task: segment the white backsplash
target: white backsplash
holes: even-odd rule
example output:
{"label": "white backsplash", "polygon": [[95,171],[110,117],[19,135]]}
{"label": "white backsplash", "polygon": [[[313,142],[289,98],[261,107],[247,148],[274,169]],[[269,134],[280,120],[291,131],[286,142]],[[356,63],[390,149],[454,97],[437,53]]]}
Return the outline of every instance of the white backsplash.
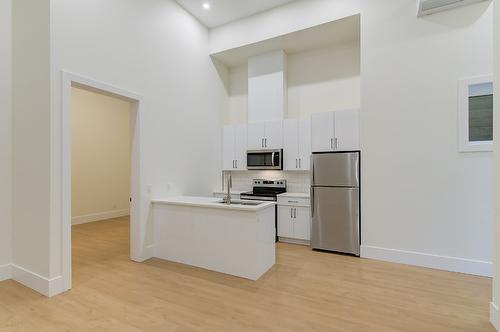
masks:
{"label": "white backsplash", "polygon": [[232,174],[232,188],[235,190],[240,190],[244,191],[251,190],[252,188],[253,179],[261,179],[272,180],[285,179],[287,182],[287,191],[297,193],[308,193],[310,189],[310,172],[295,172],[277,171],[229,171],[224,173],[227,175]]}

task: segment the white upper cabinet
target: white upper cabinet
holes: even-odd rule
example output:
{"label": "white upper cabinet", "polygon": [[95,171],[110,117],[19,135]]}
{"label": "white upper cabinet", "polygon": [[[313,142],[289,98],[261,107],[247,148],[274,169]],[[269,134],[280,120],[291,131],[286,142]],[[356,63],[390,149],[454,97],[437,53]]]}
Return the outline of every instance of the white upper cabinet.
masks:
{"label": "white upper cabinet", "polygon": [[299,119],[299,137],[298,135],[299,143],[299,156],[298,154],[299,162],[299,170],[310,170],[311,150],[311,121],[310,117],[306,117],[308,118],[303,118]]}
{"label": "white upper cabinet", "polygon": [[248,150],[260,150],[275,149],[279,149],[283,147],[283,121],[279,120],[277,121],[273,121],[257,123],[248,123]]}
{"label": "white upper cabinet", "polygon": [[236,170],[246,170],[247,166],[247,125],[243,124],[238,124],[240,125],[235,125],[235,150],[234,154],[236,162]]}
{"label": "white upper cabinet", "polygon": [[270,121],[265,123],[265,139],[264,144],[266,149],[279,149],[283,148],[283,120],[278,120],[276,121]]}
{"label": "white upper cabinet", "polygon": [[235,149],[235,126],[231,125],[227,125],[229,126],[224,126],[223,131],[223,170],[233,170],[235,167],[235,157],[234,153]]}
{"label": "white upper cabinet", "polygon": [[248,126],[248,150],[255,150],[264,149],[265,127],[265,123],[261,122],[263,123],[249,123]]}
{"label": "white upper cabinet", "polygon": [[309,118],[301,118],[299,119],[288,119],[284,121],[283,128],[284,165],[284,170],[309,170],[310,166],[311,144],[311,124]]}
{"label": "white upper cabinet", "polygon": [[359,150],[359,110],[346,110],[344,111],[318,113],[312,114],[311,120],[312,122],[311,128],[312,132],[312,152],[337,151]]}
{"label": "white upper cabinet", "polygon": [[347,151],[358,150],[360,145],[359,142],[359,110],[346,110],[344,111],[339,111],[335,112],[335,128],[336,146],[336,150],[341,151]]}
{"label": "white upper cabinet", "polygon": [[335,126],[335,116],[334,112],[323,112],[321,113],[313,113],[311,116],[312,138],[312,152],[334,151]]}
{"label": "white upper cabinet", "polygon": [[248,58],[248,123],[254,123],[281,120],[285,117],[286,113],[287,89],[286,54],[281,50],[255,56]]}
{"label": "white upper cabinet", "polygon": [[247,125],[232,125],[224,126],[223,133],[223,170],[246,170],[246,161],[247,139]]}

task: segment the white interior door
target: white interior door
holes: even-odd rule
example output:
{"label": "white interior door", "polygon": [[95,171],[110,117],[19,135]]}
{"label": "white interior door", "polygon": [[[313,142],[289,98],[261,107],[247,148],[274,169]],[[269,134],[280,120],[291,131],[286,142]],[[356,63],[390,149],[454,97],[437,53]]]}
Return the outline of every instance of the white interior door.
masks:
{"label": "white interior door", "polygon": [[335,112],[335,133],[337,140],[337,150],[346,151],[359,150],[359,110],[345,110]]}
{"label": "white interior door", "polygon": [[335,123],[335,116],[334,112],[324,112],[320,113],[314,113],[311,115],[312,145],[312,152],[316,152],[331,151],[335,148],[333,146]]}
{"label": "white interior door", "polygon": [[286,119],[283,124],[283,146],[284,170],[297,170],[299,167],[299,119]]}
{"label": "white interior door", "polygon": [[248,150],[258,150],[265,149],[264,143],[265,133],[265,123],[249,123],[247,129],[248,127]]}

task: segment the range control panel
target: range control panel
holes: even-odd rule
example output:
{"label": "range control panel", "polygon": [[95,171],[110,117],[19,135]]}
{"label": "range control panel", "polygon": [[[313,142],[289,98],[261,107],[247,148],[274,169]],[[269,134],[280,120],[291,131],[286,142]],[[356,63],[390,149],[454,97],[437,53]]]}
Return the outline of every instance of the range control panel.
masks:
{"label": "range control panel", "polygon": [[258,179],[254,179],[253,182],[253,187],[269,187],[282,188],[286,188],[286,180],[270,180]]}

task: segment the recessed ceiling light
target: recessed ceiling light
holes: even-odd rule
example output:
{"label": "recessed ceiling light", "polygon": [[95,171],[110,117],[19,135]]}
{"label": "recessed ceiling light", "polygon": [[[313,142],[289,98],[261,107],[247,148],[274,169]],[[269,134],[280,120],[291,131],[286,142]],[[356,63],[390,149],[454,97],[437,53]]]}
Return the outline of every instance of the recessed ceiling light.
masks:
{"label": "recessed ceiling light", "polygon": [[206,10],[209,10],[211,8],[210,4],[206,2],[206,3],[203,4],[203,8]]}

